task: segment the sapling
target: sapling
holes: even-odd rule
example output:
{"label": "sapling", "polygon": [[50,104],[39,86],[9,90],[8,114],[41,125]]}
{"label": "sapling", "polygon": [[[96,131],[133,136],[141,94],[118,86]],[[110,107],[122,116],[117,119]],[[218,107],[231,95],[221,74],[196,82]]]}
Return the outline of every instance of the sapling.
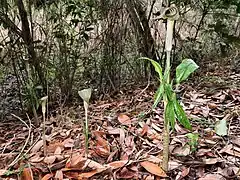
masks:
{"label": "sapling", "polygon": [[49,96],[44,96],[46,97],[42,97],[41,100],[42,109],[43,121],[43,144],[44,156],[46,157],[47,154],[46,149],[46,104],[48,97]]}
{"label": "sapling", "polygon": [[92,91],[92,89],[90,88],[88,89],[84,89],[80,91],[78,91],[79,96],[83,99],[84,103],[85,117],[85,125],[84,130],[85,140],[85,144],[86,156],[88,153],[88,138],[89,134],[88,119],[88,111],[89,101],[91,97]]}
{"label": "sapling", "polygon": [[[165,49],[167,57],[166,58],[164,73],[160,64],[153,60],[148,58],[140,58],[145,59],[150,61],[155,68],[155,70],[158,74],[160,83],[160,85],[155,95],[155,100],[153,106],[154,109],[162,99],[164,103],[164,119],[163,142],[163,156],[162,167],[164,171],[168,171],[169,151],[169,132],[170,126],[174,131],[175,123],[176,119],[187,129],[191,130],[191,125],[182,107],[178,101],[175,92],[173,88],[173,81],[170,77],[171,67],[170,58],[172,48],[172,44],[174,23],[179,17],[178,8],[173,5],[170,7],[165,9],[165,10],[161,17],[167,19],[167,28]],[[188,76],[198,68],[197,64],[191,59],[184,59],[180,65],[176,68],[175,87],[178,87],[180,83],[188,78]]]}

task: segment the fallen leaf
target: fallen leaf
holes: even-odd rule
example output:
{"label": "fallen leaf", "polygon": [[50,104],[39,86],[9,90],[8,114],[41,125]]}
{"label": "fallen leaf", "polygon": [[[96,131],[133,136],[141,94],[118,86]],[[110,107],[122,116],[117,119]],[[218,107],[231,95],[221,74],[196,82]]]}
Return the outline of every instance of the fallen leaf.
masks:
{"label": "fallen leaf", "polygon": [[209,174],[204,177],[197,179],[200,180],[221,180],[223,177],[221,175],[217,174]]}
{"label": "fallen leaf", "polygon": [[7,171],[8,170],[2,169],[0,171],[0,176],[3,176]]}
{"label": "fallen leaf", "polygon": [[144,161],[139,164],[146,169],[146,170],[152,174],[162,177],[167,177],[167,174],[163,171],[161,167],[155,164],[148,161]]}
{"label": "fallen leaf", "polygon": [[106,168],[102,168],[104,169],[99,169],[84,173],[82,173],[78,176],[78,180],[84,180],[88,178],[91,178],[93,176],[106,170]]}
{"label": "fallen leaf", "polygon": [[182,168],[181,177],[185,178],[183,177],[185,177],[189,174],[190,168],[190,167],[187,168],[185,167]]}
{"label": "fallen leaf", "polygon": [[216,109],[217,107],[218,106],[214,103],[208,103],[208,107],[211,109]]}
{"label": "fallen leaf", "polygon": [[115,161],[108,164],[109,167],[110,165],[111,169],[114,169],[112,170],[120,168],[126,165],[128,161],[127,160],[123,160],[121,161]]}
{"label": "fallen leaf", "polygon": [[125,133],[123,129],[120,129],[120,139],[119,140],[121,146],[124,142],[125,138]]}
{"label": "fallen leaf", "polygon": [[178,156],[187,156],[191,154],[191,150],[189,145],[188,144],[182,147],[177,147],[173,150],[172,154],[174,154]]}
{"label": "fallen leaf", "polygon": [[63,172],[60,170],[58,170],[58,172],[57,170],[54,178],[57,180],[63,180]]}
{"label": "fallen leaf", "polygon": [[44,157],[40,157],[40,156],[36,154],[36,155],[30,158],[29,161],[33,163],[38,163],[42,161],[43,161]]}
{"label": "fallen leaf", "polygon": [[55,155],[60,155],[62,150],[61,151],[61,147],[59,146],[58,146],[55,151],[54,154]]}
{"label": "fallen leaf", "polygon": [[131,120],[128,116],[124,114],[120,114],[118,117],[118,121],[122,124],[124,125],[128,125],[131,124]]}
{"label": "fallen leaf", "polygon": [[32,168],[24,168],[21,175],[21,180],[33,180],[33,173],[31,169]]}
{"label": "fallen leaf", "polygon": [[240,137],[238,136],[234,136],[231,138],[231,142],[236,145],[240,146]]}
{"label": "fallen leaf", "polygon": [[118,179],[134,179],[134,177],[137,177],[137,173],[132,171],[125,167],[120,171],[120,172],[118,176]]}
{"label": "fallen leaf", "polygon": [[43,145],[43,140],[41,140],[39,141],[35,144],[31,150],[31,153],[35,153],[39,151]]}
{"label": "fallen leaf", "polygon": [[47,156],[49,157],[45,157],[43,161],[45,161],[43,162],[49,165],[53,164],[55,162],[56,158],[56,156]]}
{"label": "fallen leaf", "polygon": [[141,136],[145,136],[143,135],[147,134],[149,128],[147,124],[144,124],[144,125],[141,131]]}
{"label": "fallen leaf", "polygon": [[219,159],[217,158],[209,158],[207,159],[203,159],[203,163],[208,165],[212,165],[217,163],[218,161],[219,163]]}
{"label": "fallen leaf", "polygon": [[101,170],[105,168],[104,166],[97,162],[92,160],[88,159],[85,164],[87,168],[88,167],[92,169],[100,169]]}
{"label": "fallen leaf", "polygon": [[69,163],[66,164],[66,167],[69,168],[75,168],[79,170],[83,170],[82,169],[84,166],[87,160],[87,158],[86,158],[81,155],[73,155],[69,162]]}
{"label": "fallen leaf", "polygon": [[47,174],[40,180],[51,180],[49,179],[53,178],[53,174]]}
{"label": "fallen leaf", "polygon": [[217,122],[215,126],[215,130],[217,135],[222,136],[226,136],[227,134],[227,123],[226,119],[222,119],[222,120]]}
{"label": "fallen leaf", "polygon": [[74,140],[69,138],[63,141],[63,146],[66,148],[70,148],[74,147]]}

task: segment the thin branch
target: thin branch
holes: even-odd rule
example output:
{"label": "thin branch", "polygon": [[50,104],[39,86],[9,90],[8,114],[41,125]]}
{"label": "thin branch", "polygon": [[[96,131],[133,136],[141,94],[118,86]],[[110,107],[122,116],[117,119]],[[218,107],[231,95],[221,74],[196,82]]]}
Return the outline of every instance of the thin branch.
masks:
{"label": "thin branch", "polygon": [[[21,156],[23,152],[29,141],[31,133],[31,127],[30,127],[29,126],[28,124],[19,117],[14,114],[11,114],[11,115],[21,121],[28,129],[28,136],[20,152],[16,158],[12,161],[12,164],[11,162],[9,166],[8,164],[8,168],[9,168],[15,165],[23,156]],[[31,126],[31,124],[30,120],[29,119],[30,125]]]}

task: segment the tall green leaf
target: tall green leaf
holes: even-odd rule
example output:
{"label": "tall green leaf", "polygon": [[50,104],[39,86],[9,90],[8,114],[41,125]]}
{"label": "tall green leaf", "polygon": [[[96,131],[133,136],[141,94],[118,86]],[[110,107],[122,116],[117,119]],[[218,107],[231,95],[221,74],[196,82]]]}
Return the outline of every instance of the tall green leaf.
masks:
{"label": "tall green leaf", "polygon": [[167,123],[169,122],[173,130],[175,126],[175,115],[174,106],[174,102],[172,101],[168,101],[168,102],[166,106],[165,113],[165,119],[167,122]]}
{"label": "tall green leaf", "polygon": [[153,60],[145,57],[143,57],[139,59],[146,60],[147,60],[151,62],[154,67],[156,72],[158,73],[161,84],[163,81],[163,77],[162,68],[160,64]]}
{"label": "tall green leaf", "polygon": [[181,84],[180,83],[188,78],[190,74],[194,72],[199,66],[191,59],[184,59],[181,64],[177,66],[176,71],[176,80],[177,84]]}
{"label": "tall green leaf", "polygon": [[154,100],[153,109],[155,109],[160,101],[161,101],[163,96],[164,88],[163,84],[161,82],[161,84],[158,89],[154,97]]}
{"label": "tall green leaf", "polygon": [[190,130],[192,129],[192,127],[189,120],[188,119],[185,113],[185,112],[182,107],[176,99],[174,102],[174,108],[177,120],[186,128]]}
{"label": "tall green leaf", "polygon": [[174,92],[173,92],[171,84],[165,84],[164,88],[164,92],[165,92],[169,101],[172,100],[173,100],[173,96]]}

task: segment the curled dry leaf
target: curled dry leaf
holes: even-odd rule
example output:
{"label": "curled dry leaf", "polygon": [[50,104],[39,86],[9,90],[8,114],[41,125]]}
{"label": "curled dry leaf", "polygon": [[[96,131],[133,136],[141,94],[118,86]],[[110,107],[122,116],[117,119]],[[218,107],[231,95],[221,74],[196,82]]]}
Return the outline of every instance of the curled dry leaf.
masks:
{"label": "curled dry leaf", "polygon": [[43,145],[43,140],[41,140],[39,141],[35,144],[31,150],[31,153],[35,153],[39,151]]}
{"label": "curled dry leaf", "polygon": [[146,169],[146,170],[152,174],[162,177],[167,177],[167,175],[160,166],[157,165],[148,161],[144,161],[139,164]]}
{"label": "curled dry leaf", "polygon": [[131,124],[131,120],[128,116],[124,114],[120,114],[118,117],[118,120],[121,124],[126,125],[130,125]]}

